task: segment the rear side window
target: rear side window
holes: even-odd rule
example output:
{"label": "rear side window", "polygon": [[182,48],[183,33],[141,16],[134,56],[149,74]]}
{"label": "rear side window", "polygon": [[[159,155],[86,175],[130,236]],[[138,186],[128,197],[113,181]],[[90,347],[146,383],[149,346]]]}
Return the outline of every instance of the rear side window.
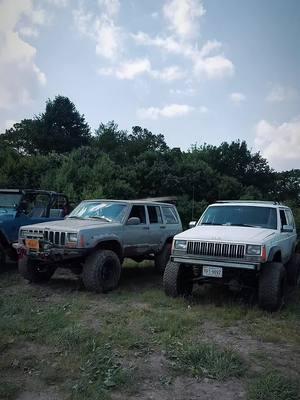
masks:
{"label": "rear side window", "polygon": [[280,214],[281,226],[287,225],[287,221],[286,216],[284,210],[280,210]]}
{"label": "rear side window", "polygon": [[178,219],[174,209],[173,207],[162,207],[164,218],[166,223],[169,224],[176,224],[178,223]]}
{"label": "rear side window", "polygon": [[162,218],[160,208],[159,206],[147,206],[148,213],[149,217],[149,220],[151,224],[158,223],[162,223]]}
{"label": "rear side window", "polygon": [[295,227],[294,219],[291,211],[290,210],[286,210],[286,214],[288,225]]}

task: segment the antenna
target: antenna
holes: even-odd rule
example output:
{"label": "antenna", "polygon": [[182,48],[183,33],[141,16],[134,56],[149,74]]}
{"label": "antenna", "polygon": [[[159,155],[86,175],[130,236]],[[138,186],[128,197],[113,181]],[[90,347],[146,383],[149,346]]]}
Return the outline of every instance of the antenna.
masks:
{"label": "antenna", "polygon": [[192,200],[192,217],[191,219],[193,222],[194,218],[194,183],[193,185]]}

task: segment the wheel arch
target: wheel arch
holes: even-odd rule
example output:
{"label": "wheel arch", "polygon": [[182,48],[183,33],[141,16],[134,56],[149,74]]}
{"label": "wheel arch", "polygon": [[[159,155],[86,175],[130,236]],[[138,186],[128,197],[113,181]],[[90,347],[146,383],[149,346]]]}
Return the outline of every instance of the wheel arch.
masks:
{"label": "wheel arch", "polygon": [[97,243],[94,247],[92,251],[92,252],[103,249],[108,250],[114,251],[117,255],[120,260],[124,259],[123,258],[123,249],[121,243],[116,239],[105,239],[107,240],[102,240]]}
{"label": "wheel arch", "polygon": [[282,262],[282,257],[281,248],[279,246],[275,246],[270,249],[268,257],[268,262]]}

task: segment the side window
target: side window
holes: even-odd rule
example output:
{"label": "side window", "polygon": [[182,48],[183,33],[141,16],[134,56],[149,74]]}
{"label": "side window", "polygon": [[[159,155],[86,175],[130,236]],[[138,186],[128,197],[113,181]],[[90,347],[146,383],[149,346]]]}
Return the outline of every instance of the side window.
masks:
{"label": "side window", "polygon": [[149,220],[151,224],[158,223],[162,223],[162,218],[160,208],[159,206],[147,206],[148,213],[149,217]]}
{"label": "side window", "polygon": [[287,225],[287,221],[286,216],[284,210],[280,210],[281,228],[283,225]]}
{"label": "side window", "polygon": [[162,207],[164,218],[167,224],[174,224],[178,223],[178,219],[176,214],[173,208],[171,207]]}
{"label": "side window", "polygon": [[54,199],[53,203],[51,205],[50,214],[50,218],[58,217],[62,217],[69,213],[68,202],[66,197],[64,196],[56,196]]}
{"label": "side window", "polygon": [[133,205],[130,213],[129,218],[134,217],[138,217],[143,225],[144,223],[145,225],[146,221],[145,207],[141,205]]}
{"label": "side window", "polygon": [[294,219],[291,211],[289,210],[287,210],[286,213],[288,225],[292,225],[291,226],[295,227]]}

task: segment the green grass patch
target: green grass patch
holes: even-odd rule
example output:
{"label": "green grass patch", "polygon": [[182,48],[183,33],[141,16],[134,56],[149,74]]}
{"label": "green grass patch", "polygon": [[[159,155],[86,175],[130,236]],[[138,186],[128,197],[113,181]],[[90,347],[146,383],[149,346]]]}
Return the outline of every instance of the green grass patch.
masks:
{"label": "green grass patch", "polygon": [[300,396],[299,384],[295,381],[275,373],[271,373],[257,379],[250,384],[248,390],[248,400],[299,400]]}
{"label": "green grass patch", "polygon": [[245,363],[238,353],[231,350],[224,350],[213,344],[208,344],[201,343],[195,344],[182,345],[180,350],[177,345],[177,350],[169,352],[169,355],[176,369],[190,372],[193,376],[200,377],[204,376],[222,381],[232,377],[240,377],[244,375],[246,367]]}
{"label": "green grass patch", "polygon": [[3,400],[14,400],[17,398],[21,388],[19,386],[12,382],[10,382],[0,379],[0,399]]}

